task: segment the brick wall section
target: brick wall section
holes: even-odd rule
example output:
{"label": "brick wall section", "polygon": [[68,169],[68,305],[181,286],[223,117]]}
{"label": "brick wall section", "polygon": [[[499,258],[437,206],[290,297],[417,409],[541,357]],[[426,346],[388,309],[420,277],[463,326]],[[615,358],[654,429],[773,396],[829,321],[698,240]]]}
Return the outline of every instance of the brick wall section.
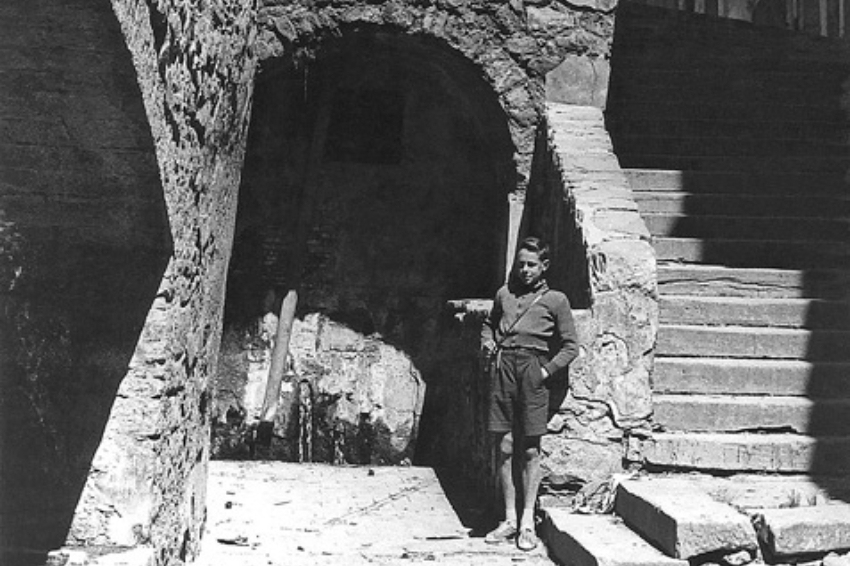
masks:
{"label": "brick wall section", "polygon": [[652,409],[649,375],[658,322],[655,259],[646,227],[640,217],[625,176],[621,171],[605,128],[602,111],[597,108],[548,103],[547,120],[529,191],[526,223],[530,232],[541,234],[554,244],[552,284],[566,291],[577,311],[576,315],[582,354],[570,367],[570,390],[543,444],[549,479],[554,483],[573,474],[587,479],[604,477],[621,469],[628,434],[646,434]]}

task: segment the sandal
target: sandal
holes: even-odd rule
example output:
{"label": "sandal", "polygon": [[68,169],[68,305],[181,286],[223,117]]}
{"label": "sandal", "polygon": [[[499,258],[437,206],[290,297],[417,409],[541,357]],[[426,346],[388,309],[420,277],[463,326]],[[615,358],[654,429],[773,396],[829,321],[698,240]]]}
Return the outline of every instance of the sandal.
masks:
{"label": "sandal", "polygon": [[517,530],[516,525],[507,521],[503,521],[493,530],[486,534],[484,542],[488,544],[496,544],[506,542],[517,535]]}
{"label": "sandal", "polygon": [[532,528],[521,528],[517,537],[517,547],[523,551],[530,551],[535,549],[539,545],[539,540]]}

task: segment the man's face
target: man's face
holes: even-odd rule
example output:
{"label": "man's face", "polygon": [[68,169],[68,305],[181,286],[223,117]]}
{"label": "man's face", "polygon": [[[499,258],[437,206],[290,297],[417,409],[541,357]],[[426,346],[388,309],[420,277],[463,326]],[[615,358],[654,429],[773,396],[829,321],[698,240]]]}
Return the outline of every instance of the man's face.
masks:
{"label": "man's face", "polygon": [[518,277],[521,283],[528,287],[534,287],[540,281],[548,267],[548,261],[541,261],[538,253],[526,249],[522,249],[517,253],[516,268]]}

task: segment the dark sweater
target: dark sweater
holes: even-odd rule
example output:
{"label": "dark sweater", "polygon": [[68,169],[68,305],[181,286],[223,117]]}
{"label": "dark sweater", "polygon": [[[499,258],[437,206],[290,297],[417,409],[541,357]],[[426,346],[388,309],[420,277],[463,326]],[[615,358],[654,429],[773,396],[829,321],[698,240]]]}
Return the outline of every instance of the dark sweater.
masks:
{"label": "dark sweater", "polygon": [[[513,285],[506,285],[499,289],[495,298],[493,308],[484,327],[482,337],[484,342],[499,343],[502,348],[528,348],[548,354],[554,351],[554,356],[543,366],[550,375],[561,369],[566,368],[578,353],[577,338],[569,300],[562,292],[549,289],[544,281],[536,290],[515,289]],[[508,330],[517,318],[542,292],[541,298],[526,312],[515,326]]]}

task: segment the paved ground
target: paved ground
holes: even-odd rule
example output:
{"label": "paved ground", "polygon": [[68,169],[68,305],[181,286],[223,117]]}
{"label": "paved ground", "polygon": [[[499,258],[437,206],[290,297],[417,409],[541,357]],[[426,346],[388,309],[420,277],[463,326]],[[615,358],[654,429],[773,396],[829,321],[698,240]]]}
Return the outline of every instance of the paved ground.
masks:
{"label": "paved ground", "polygon": [[479,534],[462,524],[445,494],[435,473],[428,468],[336,467],[324,465],[263,462],[212,462],[210,469],[207,526],[201,554],[196,564],[201,566],[366,565],[392,565],[433,564],[458,566],[553,565],[542,546],[530,553],[521,552],[512,545],[486,545]]}

